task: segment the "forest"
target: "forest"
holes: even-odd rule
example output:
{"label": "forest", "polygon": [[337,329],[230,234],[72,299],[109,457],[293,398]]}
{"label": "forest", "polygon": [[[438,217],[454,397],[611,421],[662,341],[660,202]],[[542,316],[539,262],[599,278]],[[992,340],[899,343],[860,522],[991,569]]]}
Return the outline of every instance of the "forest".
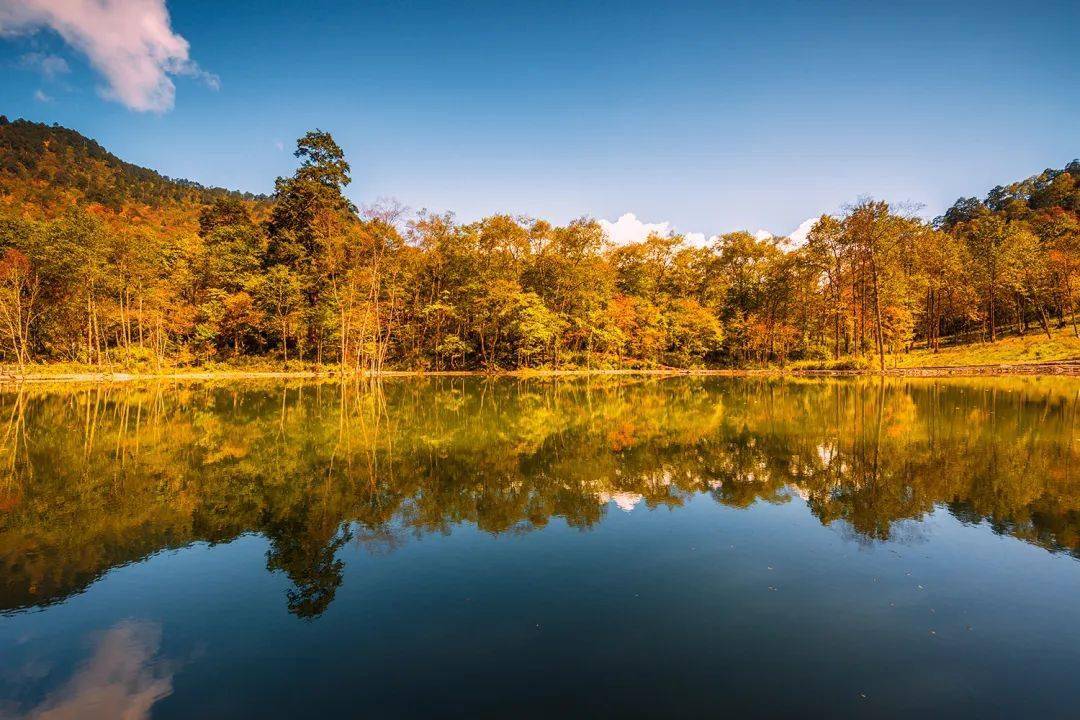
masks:
{"label": "forest", "polygon": [[964,197],[930,223],[911,209],[868,198],[856,199],[838,215],[821,215],[803,245],[741,231],[720,235],[707,247],[692,246],[677,233],[619,246],[608,242],[599,223],[585,217],[561,226],[531,218],[495,214],[473,223],[380,200],[358,209],[344,194],[353,173],[342,150],[327,131],[310,131],[297,141],[295,174],[278,178],[271,197],[208,188],[126,163],[71,129],[0,117],[0,352],[7,365],[65,363],[131,370],[272,362],[276,367],[325,366],[349,371],[664,368],[784,366],[795,361],[819,361],[885,370],[887,357],[921,347],[934,351],[947,343],[995,340],[1005,334],[1068,332],[1079,337],[1076,312],[1080,294],[1080,161],[990,190],[984,199]]}

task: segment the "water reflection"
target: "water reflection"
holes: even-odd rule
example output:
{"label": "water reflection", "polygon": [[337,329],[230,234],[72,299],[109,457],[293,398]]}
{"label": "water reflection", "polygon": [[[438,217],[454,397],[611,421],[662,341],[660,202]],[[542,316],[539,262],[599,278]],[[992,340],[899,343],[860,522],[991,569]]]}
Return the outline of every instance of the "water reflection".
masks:
{"label": "water reflection", "polygon": [[90,656],[68,681],[52,692],[35,707],[19,717],[36,720],[140,720],[150,717],[150,710],[155,703],[172,693],[174,667],[158,657],[162,629],[156,623],[126,620],[102,633],[95,643]]}
{"label": "water reflection", "polygon": [[0,395],[3,435],[0,462],[0,609],[7,611],[53,603],[83,589],[110,568],[198,540],[223,543],[249,531],[268,537],[267,569],[289,577],[288,609],[300,617],[315,618],[330,605],[344,575],[339,549],[354,541],[385,551],[416,535],[447,532],[457,523],[471,523],[491,533],[528,531],[557,518],[586,529],[613,511],[678,504],[703,492],[735,508],[801,497],[822,524],[840,523],[861,541],[886,540],[940,506],[966,523],[990,522],[996,531],[1054,551],[1080,555],[1080,489],[1076,421],[1080,383],[1069,379],[815,382],[702,378],[532,381],[441,378],[361,384],[130,385],[73,389],[33,387]]}

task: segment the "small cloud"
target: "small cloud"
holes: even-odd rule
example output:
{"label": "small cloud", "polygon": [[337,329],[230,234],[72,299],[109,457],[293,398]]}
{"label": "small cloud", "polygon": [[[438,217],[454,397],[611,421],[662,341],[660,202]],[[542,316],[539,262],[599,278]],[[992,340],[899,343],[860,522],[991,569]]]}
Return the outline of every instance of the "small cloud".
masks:
{"label": "small cloud", "polygon": [[52,102],[53,98],[40,89],[37,89],[34,94],[33,98],[39,102],[46,103]]}
{"label": "small cloud", "polygon": [[217,74],[206,71],[196,67],[194,73],[180,73],[186,74],[200,81],[207,87],[215,92],[220,90],[221,86],[220,78]]}
{"label": "small cloud", "polygon": [[641,494],[623,491],[617,491],[612,493],[601,492],[598,497],[600,504],[605,505],[614,502],[619,509],[628,513],[633,511],[634,509],[644,498]]}
{"label": "small cloud", "polygon": [[[0,5],[0,34],[32,33],[45,28],[55,31],[71,47],[84,54],[107,83],[99,92],[107,99],[115,100],[135,111],[166,112],[174,106],[175,91],[171,76],[184,76],[197,79],[212,89],[221,87],[217,76],[202,69],[189,57],[189,41],[172,31],[170,16],[164,0],[77,0],[61,2],[54,0],[4,0]],[[49,67],[52,72],[63,72],[54,60]]]}
{"label": "small cloud", "polygon": [[820,218],[816,216],[805,220],[794,230],[788,236],[789,240],[792,246],[797,248],[805,244],[808,234]]}
{"label": "small cloud", "polygon": [[763,229],[759,229],[752,234],[757,240],[761,241],[770,239],[774,237],[772,233]]}
{"label": "small cloud", "polygon": [[639,220],[634,213],[625,213],[613,223],[602,219],[598,221],[609,241],[616,245],[624,245],[643,241],[651,234],[667,235],[672,231],[670,222],[646,223]]}
{"label": "small cloud", "polygon": [[283,152],[285,148],[284,143],[280,140],[275,140],[274,143],[275,148],[280,152]]}
{"label": "small cloud", "polygon": [[719,235],[706,236],[704,233],[692,232],[684,235],[685,240],[688,245],[701,248],[711,246],[719,239]]}
{"label": "small cloud", "polygon": [[131,720],[150,719],[152,707],[160,700],[172,694],[176,665],[158,656],[161,639],[161,626],[155,623],[125,620],[103,633],[98,640],[91,656],[80,665],[78,670],[66,683],[47,695],[41,703],[30,711],[28,717],[61,719],[104,720],[108,718],[125,718]]}
{"label": "small cloud", "polygon": [[57,55],[35,52],[22,55],[19,60],[20,66],[38,72],[48,81],[70,72],[70,67],[65,59]]}

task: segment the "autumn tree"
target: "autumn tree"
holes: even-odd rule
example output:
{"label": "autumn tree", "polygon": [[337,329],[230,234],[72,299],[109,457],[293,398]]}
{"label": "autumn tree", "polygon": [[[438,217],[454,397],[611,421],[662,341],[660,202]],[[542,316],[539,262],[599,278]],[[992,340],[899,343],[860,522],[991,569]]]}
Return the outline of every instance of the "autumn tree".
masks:
{"label": "autumn tree", "polygon": [[988,338],[992,342],[997,339],[1002,294],[1017,286],[1019,274],[1023,264],[1033,258],[1024,256],[1034,248],[1030,230],[1023,224],[1009,221],[996,214],[984,213],[958,227],[958,231],[967,244],[972,260],[972,277],[981,297],[984,309]]}
{"label": "autumn tree", "polygon": [[40,280],[31,267],[29,259],[17,249],[9,248],[0,257],[0,326],[3,330],[8,345],[21,369],[32,356],[32,326],[38,314],[38,298],[40,290]]}

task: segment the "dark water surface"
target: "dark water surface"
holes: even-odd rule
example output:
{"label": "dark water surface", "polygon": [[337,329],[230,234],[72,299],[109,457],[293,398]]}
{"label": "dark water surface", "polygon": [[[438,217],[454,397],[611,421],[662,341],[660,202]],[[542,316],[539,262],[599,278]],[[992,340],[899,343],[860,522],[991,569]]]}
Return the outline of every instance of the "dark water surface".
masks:
{"label": "dark water surface", "polygon": [[1080,717],[1080,382],[1064,379],[777,381],[703,378],[530,381],[445,378],[386,382],[379,387],[268,383],[29,388],[0,396],[0,717],[86,718],[347,717]]}

